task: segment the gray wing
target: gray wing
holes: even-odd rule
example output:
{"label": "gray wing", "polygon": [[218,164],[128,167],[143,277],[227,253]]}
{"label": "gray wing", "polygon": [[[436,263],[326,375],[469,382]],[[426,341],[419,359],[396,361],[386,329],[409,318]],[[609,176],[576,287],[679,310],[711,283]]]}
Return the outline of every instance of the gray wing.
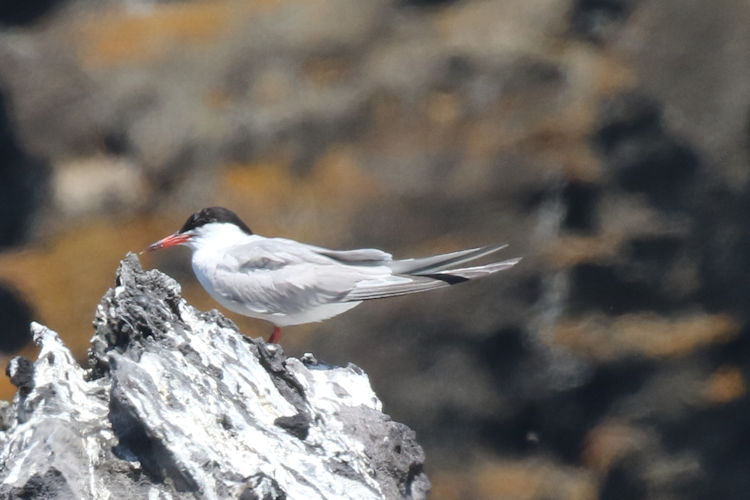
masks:
{"label": "gray wing", "polygon": [[490,275],[509,268],[520,262],[521,258],[516,258],[485,265],[437,271],[412,275],[408,274],[394,275],[384,280],[366,280],[361,282],[346,296],[345,301],[356,301],[374,299],[416,293],[449,286]]}
{"label": "gray wing", "polygon": [[487,276],[509,268],[517,264],[521,259],[511,259],[479,266],[460,268],[455,266],[489,255],[507,247],[506,243],[464,250],[423,258],[396,260],[387,264],[394,275],[385,280],[369,280],[358,283],[355,288],[346,296],[346,300],[366,300],[415,293],[444,287]]}
{"label": "gray wing", "polygon": [[309,245],[304,245],[311,251],[345,265],[366,266],[375,266],[388,265],[392,262],[392,258],[391,254],[378,249],[366,248],[368,249],[342,250],[333,250],[321,247]]}
{"label": "gray wing", "polygon": [[465,262],[477,259],[496,252],[507,247],[507,244],[499,244],[464,250],[422,258],[413,258],[393,261],[389,266],[395,274],[414,274],[427,273],[441,270],[456,266]]}
{"label": "gray wing", "polygon": [[356,282],[352,290],[339,300],[348,301],[358,301],[416,293],[444,287],[487,276],[514,266],[522,259],[518,258],[483,265],[462,268],[456,267],[461,264],[481,258],[506,248],[508,244],[499,244],[486,246],[422,258],[412,258],[393,261],[390,254],[374,249],[367,249],[348,251],[333,251],[318,247],[310,247],[319,254],[327,256],[345,264],[360,266],[387,266],[391,273],[371,278],[366,278]]}
{"label": "gray wing", "polygon": [[348,301],[347,295],[363,280],[380,280],[389,277],[392,271],[383,263],[390,261],[390,255],[384,252],[369,249],[348,251],[335,251],[278,238],[273,238],[250,243],[233,248],[216,270],[215,279],[217,283],[216,292],[226,300],[237,304],[236,308],[247,308],[258,314],[293,314],[320,305]]}
{"label": "gray wing", "polygon": [[240,246],[232,250],[225,263],[218,267],[216,279],[227,286],[222,286],[225,299],[251,305],[253,311],[263,314],[294,313],[322,304],[359,301],[415,293],[448,286],[489,275],[514,266],[521,259],[512,259],[480,266],[457,268],[455,266],[496,252],[507,245],[494,245],[423,258],[392,261],[390,254],[374,249],[363,249],[347,251],[336,251],[274,237]]}

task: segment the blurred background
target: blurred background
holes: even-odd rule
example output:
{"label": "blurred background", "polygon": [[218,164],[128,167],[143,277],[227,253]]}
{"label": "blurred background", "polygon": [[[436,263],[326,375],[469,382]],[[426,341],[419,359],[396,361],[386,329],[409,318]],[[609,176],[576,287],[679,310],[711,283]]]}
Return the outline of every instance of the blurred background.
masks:
{"label": "blurred background", "polygon": [[[191,212],[211,204],[232,208],[259,234],[292,238],[334,248],[379,247],[405,258],[500,242],[512,244],[500,257],[525,257],[519,266],[487,280],[429,294],[372,302],[322,324],[286,328],[282,345],[289,356],[310,352],[330,363],[354,362],[366,370],[388,413],[414,429],[425,447],[434,499],[744,499],[750,489],[750,406],[747,391],[750,344],[747,301],[750,294],[750,226],[750,3],[727,0],[412,0],[185,0],[31,0],[0,3],[0,357],[3,364],[19,351],[34,357],[27,326],[32,318],[56,330],[81,360],[85,360],[96,304],[112,283],[119,259],[178,229]],[[202,310],[217,307],[192,277],[186,248],[141,257],[145,268],[157,267],[180,281],[186,298]],[[267,337],[271,326],[229,313],[246,335]],[[4,378],[0,398],[12,398],[13,388]]]}

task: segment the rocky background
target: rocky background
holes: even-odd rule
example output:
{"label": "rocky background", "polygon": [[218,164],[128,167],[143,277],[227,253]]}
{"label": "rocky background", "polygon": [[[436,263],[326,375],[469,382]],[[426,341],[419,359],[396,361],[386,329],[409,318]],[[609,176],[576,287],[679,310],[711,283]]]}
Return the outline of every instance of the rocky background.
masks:
{"label": "rocky background", "polygon": [[[58,331],[77,357],[84,358],[91,330],[92,309],[109,285],[120,258],[177,229],[192,211],[216,203],[233,209],[259,234],[285,236],[335,248],[378,246],[404,258],[506,240],[512,245],[505,255],[525,257],[519,266],[495,278],[434,293],[371,303],[325,323],[287,329],[283,341],[286,352],[344,365],[350,360],[365,369],[388,414],[417,431],[436,499],[744,498],[750,486],[747,301],[750,290],[750,230],[744,218],[750,205],[750,3],[725,0],[466,0],[462,1],[232,0],[158,2],[143,0],[37,0],[0,5],[0,316],[3,350],[30,354],[28,324],[32,318]],[[190,302],[206,310],[216,306],[193,280],[186,249],[149,256],[143,263],[176,277]],[[269,334],[267,324],[230,315],[250,337]],[[1,395],[10,399],[14,389],[6,380]]]}

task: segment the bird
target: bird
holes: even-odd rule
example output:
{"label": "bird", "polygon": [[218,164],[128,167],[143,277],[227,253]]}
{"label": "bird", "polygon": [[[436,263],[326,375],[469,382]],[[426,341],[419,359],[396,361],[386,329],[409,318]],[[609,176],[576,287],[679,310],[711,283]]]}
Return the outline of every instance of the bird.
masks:
{"label": "bird", "polygon": [[341,314],[368,300],[411,294],[450,286],[486,276],[511,268],[522,259],[516,258],[471,267],[457,267],[463,264],[496,253],[508,245],[490,245],[421,258],[393,259],[391,254],[378,249],[333,250],[284,238],[257,235],[232,211],[223,207],[208,207],[193,213],[178,231],[150,245],[146,250],[153,251],[178,245],[187,246],[192,250],[191,264],[195,275],[202,286],[220,305],[238,314],[268,321],[275,327],[267,342],[278,343],[281,337],[281,327],[321,321]]}

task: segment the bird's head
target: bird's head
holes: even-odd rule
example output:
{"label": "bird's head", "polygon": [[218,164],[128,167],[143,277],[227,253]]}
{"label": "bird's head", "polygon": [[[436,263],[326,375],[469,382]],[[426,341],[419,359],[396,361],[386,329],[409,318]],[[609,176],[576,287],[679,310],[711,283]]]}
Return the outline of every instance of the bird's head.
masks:
{"label": "bird's head", "polygon": [[232,211],[222,207],[209,207],[194,213],[190,216],[180,230],[150,245],[146,250],[153,251],[179,245],[185,245],[194,249],[208,240],[219,241],[223,239],[221,234],[242,234],[249,235],[253,234],[247,225]]}

